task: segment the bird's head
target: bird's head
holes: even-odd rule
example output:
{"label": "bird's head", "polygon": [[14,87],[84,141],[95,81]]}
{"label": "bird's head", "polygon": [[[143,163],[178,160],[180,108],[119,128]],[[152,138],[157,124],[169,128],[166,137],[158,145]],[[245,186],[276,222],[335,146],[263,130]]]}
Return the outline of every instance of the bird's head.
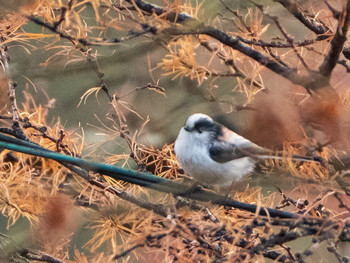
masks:
{"label": "bird's head", "polygon": [[222,135],[222,126],[214,121],[212,118],[207,115],[199,113],[197,113],[192,115],[187,119],[185,126],[184,125],[183,129],[186,135],[187,136],[196,141],[202,143],[209,144],[210,140],[215,139],[219,136]]}

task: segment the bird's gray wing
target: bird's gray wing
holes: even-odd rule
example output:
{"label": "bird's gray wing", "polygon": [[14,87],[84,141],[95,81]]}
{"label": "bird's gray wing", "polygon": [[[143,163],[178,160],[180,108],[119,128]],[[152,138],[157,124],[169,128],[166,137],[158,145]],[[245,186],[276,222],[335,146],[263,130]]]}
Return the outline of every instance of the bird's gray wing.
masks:
{"label": "bird's gray wing", "polygon": [[253,159],[260,160],[259,155],[268,155],[270,151],[257,145],[253,143],[248,140],[246,140],[237,144],[234,144],[229,142],[221,141],[217,141],[213,143],[209,148],[209,153],[211,158],[216,162],[223,163],[237,159],[245,157],[250,157]]}

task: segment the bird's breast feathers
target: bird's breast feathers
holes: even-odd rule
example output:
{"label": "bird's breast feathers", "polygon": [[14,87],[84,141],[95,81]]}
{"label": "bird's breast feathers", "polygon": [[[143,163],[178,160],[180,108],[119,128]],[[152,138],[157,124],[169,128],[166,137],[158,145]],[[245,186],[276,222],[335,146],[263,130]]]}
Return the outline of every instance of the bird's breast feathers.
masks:
{"label": "bird's breast feathers", "polygon": [[230,184],[234,181],[238,181],[244,176],[252,171],[255,165],[255,161],[249,157],[244,157],[220,163],[212,159],[209,152],[209,148],[204,145],[202,145],[187,143],[181,137],[186,135],[180,132],[179,136],[175,144],[175,152],[178,160],[183,169],[196,180],[202,183],[209,184]]}

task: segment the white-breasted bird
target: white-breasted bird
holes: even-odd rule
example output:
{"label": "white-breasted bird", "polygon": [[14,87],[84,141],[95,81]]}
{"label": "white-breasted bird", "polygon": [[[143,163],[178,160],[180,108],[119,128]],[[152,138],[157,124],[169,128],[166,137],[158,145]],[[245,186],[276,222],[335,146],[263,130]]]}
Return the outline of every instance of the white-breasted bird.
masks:
{"label": "white-breasted bird", "polygon": [[[199,183],[220,188],[229,188],[233,182],[240,181],[244,176],[252,172],[257,162],[266,159],[282,159],[281,157],[271,155],[271,151],[265,148],[261,147],[239,135],[222,125],[216,122],[209,116],[201,113],[197,113],[190,116],[187,120],[185,125],[180,131],[175,143],[175,153],[180,164],[186,173],[193,177]],[[291,159],[298,161],[313,161],[322,162],[312,157],[306,157],[298,156]]]}

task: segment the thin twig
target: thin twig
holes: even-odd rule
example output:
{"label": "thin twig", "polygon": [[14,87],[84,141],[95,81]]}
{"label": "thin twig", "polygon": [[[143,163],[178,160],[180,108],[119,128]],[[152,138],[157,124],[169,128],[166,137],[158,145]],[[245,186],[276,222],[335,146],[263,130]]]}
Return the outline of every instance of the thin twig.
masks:
{"label": "thin twig", "polygon": [[93,56],[90,49],[89,49],[85,51],[87,59],[87,60],[90,65],[95,72],[100,81],[100,84],[99,84],[102,90],[104,91],[108,98],[111,103],[113,101],[113,97],[109,92],[108,86],[104,80],[104,74],[101,70],[98,62],[96,57]]}
{"label": "thin twig", "polygon": [[334,195],[334,197],[338,200],[339,204],[339,208],[345,208],[350,214],[350,207],[346,205],[340,196],[341,195],[337,192],[335,192]]}
{"label": "thin twig", "polygon": [[219,0],[224,6],[226,10],[227,10],[233,14],[240,22],[243,25],[247,32],[251,32],[251,28],[246,24],[243,18],[239,13],[238,11],[234,10],[227,5],[223,0]]}
{"label": "thin twig", "polygon": [[126,250],[121,253],[114,256],[113,259],[114,260],[120,259],[120,258],[124,257],[130,253],[134,250],[140,247],[142,247],[146,245],[142,243],[139,244],[137,244]]}
{"label": "thin twig", "polygon": [[326,25],[319,20],[314,17],[307,14],[303,11],[301,9],[297,3],[295,1],[291,0],[274,0],[274,1],[279,3],[282,5],[293,15],[302,23],[309,29],[318,35],[318,39],[321,40],[329,38],[330,37],[326,34],[331,30]]}
{"label": "thin twig", "polygon": [[12,118],[14,122],[18,122],[19,118],[19,115],[17,105],[15,89],[16,87],[16,83],[12,81],[9,63],[8,63],[10,58],[9,57],[6,51],[6,47],[2,46],[0,46],[0,59],[3,70],[4,76],[6,77],[8,86],[8,93],[12,114]]}
{"label": "thin twig", "polygon": [[167,210],[163,205],[157,204],[153,204],[140,199],[124,190],[118,188],[114,186],[109,185],[104,182],[98,181],[94,179],[90,180],[89,179],[89,183],[98,187],[117,196],[122,199],[127,201],[138,206],[139,207],[152,211],[159,215],[163,217],[167,217],[169,214]]}
{"label": "thin twig", "polygon": [[39,19],[34,16],[28,16],[27,18],[33,22],[46,28],[57,34],[62,38],[69,40],[72,44],[86,56],[88,62],[92,68],[95,72],[100,81],[100,85],[102,89],[105,93],[110,101],[114,100],[113,99],[109,92],[108,87],[104,80],[104,75],[102,71],[101,70],[96,57],[92,55],[91,49],[87,48],[90,44],[86,39],[80,38],[76,38],[65,32],[58,29],[56,26],[49,23],[46,23]]}
{"label": "thin twig", "polygon": [[189,35],[202,34],[207,35],[232,48],[238,51],[279,75],[291,81],[292,83],[303,86],[307,91],[316,90],[329,84],[318,72],[310,70],[306,76],[299,74],[296,68],[291,68],[276,62],[274,58],[270,58],[243,43],[239,37],[235,36],[231,36],[224,32],[214,27],[207,25],[188,15],[189,14],[171,12],[165,8],[152,4],[142,0],[126,1],[134,5],[139,9],[149,14],[161,15],[166,13],[165,19],[172,22],[176,22],[182,24],[182,26],[175,25],[158,32],[166,36]]}
{"label": "thin twig", "polygon": [[255,3],[253,0],[250,0],[263,14],[273,20],[275,24],[286,40],[290,45],[294,52],[297,56],[305,68],[309,71],[310,71],[309,67],[308,66],[303,58],[299,53],[296,48],[293,38],[289,35],[279,22],[278,17],[267,14],[264,10],[263,5]]}
{"label": "thin twig", "polygon": [[37,251],[25,249],[21,251],[20,250],[20,255],[25,258],[31,260],[39,261],[43,262],[54,263],[64,263],[64,261],[62,261],[48,254],[38,251]]}
{"label": "thin twig", "polygon": [[347,257],[343,257],[338,250],[335,243],[333,239],[329,238],[328,237],[327,242],[328,244],[327,249],[329,252],[334,254],[334,255],[337,259],[339,263],[345,263],[349,262],[349,258]]}
{"label": "thin twig", "polygon": [[328,2],[329,1],[325,0],[324,1],[328,8],[332,13],[334,18],[337,19],[339,19],[341,16],[341,12],[340,12],[332,7]]}
{"label": "thin twig", "polygon": [[54,30],[57,30],[58,26],[64,21],[65,21],[67,12],[71,10],[73,3],[74,0],[69,0],[68,4],[67,2],[67,7],[63,6],[61,8],[61,14],[60,18],[56,23],[55,21],[53,26]]}
{"label": "thin twig", "polygon": [[330,77],[331,73],[333,70],[339,59],[340,54],[342,51],[345,42],[347,38],[347,34],[350,21],[350,0],[348,0],[346,6],[346,7],[342,14],[341,19],[339,19],[338,26],[335,34],[331,42],[331,46],[330,50],[328,54],[319,68],[320,73],[324,76],[328,78]]}
{"label": "thin twig", "polygon": [[228,58],[221,52],[211,47],[209,43],[205,41],[200,41],[200,44],[209,51],[213,53],[222,61],[229,67],[230,67],[235,71],[234,75],[238,78],[240,78],[242,79],[248,84],[252,83],[254,86],[260,89],[264,89],[263,85],[260,83],[252,79],[247,77],[236,65],[233,59]]}
{"label": "thin twig", "polygon": [[[159,191],[187,197],[196,200],[226,206],[233,207],[254,213],[258,213],[263,216],[293,219],[297,219],[295,223],[309,224],[314,225],[331,226],[335,229],[337,229],[335,222],[331,221],[327,221],[317,218],[311,217],[307,217],[296,214],[278,210],[259,206],[252,204],[243,203],[198,187],[193,190],[193,186],[189,186],[178,182],[173,181],[147,173],[123,168],[111,165],[89,161],[74,157],[65,155],[45,149],[31,143],[4,135],[0,133],[0,147],[15,151],[24,153],[71,164],[80,168],[106,175],[117,180],[121,180]],[[350,226],[346,226],[345,229],[349,228]],[[311,233],[315,233],[313,229]]]}

